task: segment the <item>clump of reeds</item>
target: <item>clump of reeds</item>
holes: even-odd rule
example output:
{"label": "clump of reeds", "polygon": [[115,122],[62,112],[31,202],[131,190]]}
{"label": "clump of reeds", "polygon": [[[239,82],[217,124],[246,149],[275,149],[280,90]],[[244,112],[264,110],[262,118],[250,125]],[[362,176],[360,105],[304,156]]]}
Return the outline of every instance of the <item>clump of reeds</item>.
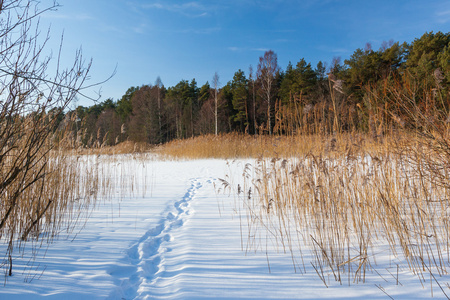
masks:
{"label": "clump of reeds", "polygon": [[[54,149],[46,152],[44,157],[24,172],[19,173],[20,180],[16,180],[0,192],[0,215],[2,219],[2,226],[0,230],[0,237],[6,247],[6,251],[0,263],[0,267],[5,272],[5,283],[8,275],[12,275],[14,261],[21,258],[25,254],[33,259],[39,254],[39,249],[51,243],[56,239],[63,237],[75,236],[83,227],[89,216],[99,200],[108,201],[113,194],[120,199],[130,195],[145,195],[149,188],[148,179],[145,164],[153,158],[145,154],[117,155],[79,155],[76,150]],[[14,152],[10,152],[8,159],[4,160],[1,171],[7,170],[7,166],[14,157]],[[111,211],[111,219],[116,215],[120,215],[120,211]],[[35,174],[41,174],[38,179]]]}
{"label": "clump of reeds", "polygon": [[248,216],[248,237],[245,248],[251,249],[261,242],[255,241],[256,232],[263,230],[267,231],[276,245],[292,255],[295,268],[305,269],[296,263],[304,260],[301,253],[307,250],[312,251],[314,259],[311,263],[319,276],[327,285],[328,274],[341,283],[345,280],[349,283],[364,282],[366,273],[377,265],[377,254],[379,245],[387,245],[390,254],[407,264],[412,272],[423,282],[429,272],[440,275],[448,274],[449,254],[448,226],[450,201],[448,188],[444,187],[424,174],[420,175],[414,167],[391,153],[353,157],[344,155],[340,158],[329,158],[311,155],[289,160],[284,159],[258,160],[254,166],[246,165],[244,173],[244,183],[240,184],[236,192],[240,200],[240,206]]}
{"label": "clump of reeds", "polygon": [[[16,161],[21,158],[20,150],[10,149],[8,156],[3,158],[0,170],[2,178],[12,178],[0,191],[0,215],[1,219],[0,228],[0,237],[2,241],[8,244],[2,265],[7,275],[12,275],[13,253],[19,253],[24,248],[25,244],[31,241],[35,249],[39,248],[43,242],[49,243],[63,231],[70,231],[82,214],[86,212],[99,192],[98,179],[95,165],[81,167],[81,161],[75,156],[67,155],[60,151],[51,151],[46,146],[36,150],[38,159],[27,165],[26,157],[20,164]],[[16,174],[11,175],[11,168]]]}
{"label": "clump of reeds", "polygon": [[126,141],[113,146],[106,146],[86,148],[80,147],[71,150],[76,150],[76,154],[87,155],[113,155],[122,154],[145,153],[149,152],[152,148],[152,146],[146,143],[141,143],[129,141]]}
{"label": "clump of reeds", "polygon": [[333,156],[342,153],[352,153],[352,155],[364,151],[372,151],[369,149],[383,148],[387,145],[380,143],[366,135],[357,133],[343,133],[331,136],[316,134],[302,134],[286,136],[282,135],[251,135],[235,133],[216,135],[207,135],[181,140],[175,140],[154,149],[153,152],[163,157],[179,159],[192,159],[215,158],[225,159],[242,158],[263,158],[280,157],[285,158],[302,156],[312,153],[325,156]]}
{"label": "clump of reeds", "polygon": [[[70,150],[71,140],[70,131],[61,126],[52,132],[48,120],[45,116],[39,119],[32,115],[26,118],[11,120],[7,127],[1,128],[5,134],[0,137],[0,177],[4,179],[0,186],[0,240],[5,244],[6,250],[0,264],[6,275],[12,275],[14,258],[20,258],[26,251],[34,257],[42,245],[50,243],[61,235],[69,235],[86,221],[98,198],[108,199],[116,190],[122,198],[126,194],[141,192],[138,187],[144,187],[142,192],[146,193],[147,179],[146,175],[138,174],[137,166],[129,170],[125,167],[126,156],[92,154],[82,155],[75,149]],[[148,161],[149,157],[142,158],[138,154],[128,157],[138,165],[142,165],[144,160]],[[132,146],[126,144],[125,153]],[[6,126],[3,119],[0,126]],[[123,149],[116,149],[112,152],[119,152]]]}

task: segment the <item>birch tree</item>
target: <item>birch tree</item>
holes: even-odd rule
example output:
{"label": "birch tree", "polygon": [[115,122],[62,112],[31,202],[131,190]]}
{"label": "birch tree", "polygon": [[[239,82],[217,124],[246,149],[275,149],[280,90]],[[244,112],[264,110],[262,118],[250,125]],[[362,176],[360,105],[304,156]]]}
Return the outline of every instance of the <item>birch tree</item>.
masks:
{"label": "birch tree", "polygon": [[217,72],[216,71],[213,77],[214,95],[214,102],[215,106],[214,109],[215,127],[215,134],[217,137],[218,133],[218,91],[220,83],[219,80],[219,76]]}
{"label": "birch tree", "polygon": [[158,76],[155,82],[155,85],[157,89],[157,96],[158,114],[159,133],[159,137],[161,140],[162,135],[162,131],[161,112],[161,89],[163,86],[163,84],[160,77]]}
{"label": "birch tree", "polygon": [[264,55],[259,58],[259,62],[258,66],[257,75],[261,83],[261,89],[262,95],[267,104],[267,125],[270,136],[272,132],[271,114],[272,102],[273,91],[275,80],[275,76],[279,69],[277,62],[277,55],[271,50],[264,52]]}
{"label": "birch tree", "polygon": [[255,80],[253,77],[253,67],[254,66],[250,65],[249,70],[249,82],[251,83],[252,87],[252,101],[253,119],[254,133],[257,134],[257,130],[258,124],[257,126],[256,111],[256,104],[255,85]]}

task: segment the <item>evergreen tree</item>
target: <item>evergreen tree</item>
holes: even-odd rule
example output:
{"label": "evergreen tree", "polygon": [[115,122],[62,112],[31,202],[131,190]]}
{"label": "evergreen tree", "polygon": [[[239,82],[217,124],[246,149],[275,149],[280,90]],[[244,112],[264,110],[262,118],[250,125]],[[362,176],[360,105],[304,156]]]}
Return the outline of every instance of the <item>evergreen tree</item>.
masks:
{"label": "evergreen tree", "polygon": [[288,103],[292,97],[297,97],[301,95],[305,95],[309,93],[315,85],[317,78],[316,72],[312,68],[310,63],[306,63],[303,57],[297,64],[295,69],[293,68],[291,63],[289,62],[285,72],[284,77],[281,83],[280,92],[280,96],[284,103]]}
{"label": "evergreen tree", "polygon": [[441,73],[442,71],[442,75],[440,78],[439,74],[436,74],[436,80],[439,81],[441,77],[446,80],[446,84],[450,86],[450,43],[439,53],[438,57],[438,61],[440,69]]}
{"label": "evergreen tree", "polygon": [[239,69],[234,75],[231,83],[232,103],[235,114],[233,116],[233,121],[239,123],[240,131],[244,131],[245,128],[248,124],[248,98],[249,94],[248,89],[248,82],[243,71]]}
{"label": "evergreen tree", "polygon": [[209,82],[206,82],[200,89],[198,93],[198,97],[199,105],[201,105],[207,101],[211,98],[211,88],[209,84]]}
{"label": "evergreen tree", "polygon": [[326,68],[327,70],[326,64],[325,64],[321,61],[320,60],[317,64],[315,71],[317,75],[317,79],[320,80],[324,80],[326,77]]}
{"label": "evergreen tree", "polygon": [[439,32],[435,33],[431,32],[429,33],[427,32],[419,38],[415,39],[409,47],[409,51],[406,58],[407,58],[406,64],[408,68],[412,69],[416,69],[418,73],[420,68],[425,72],[429,73],[433,71],[440,66],[440,62],[438,58],[439,54],[445,51],[444,49],[449,46],[450,40],[450,33],[445,33]]}
{"label": "evergreen tree", "polygon": [[416,78],[422,78],[426,79],[425,84],[431,86],[435,86],[436,76],[433,74],[442,73],[443,77],[448,79],[450,75],[448,69],[449,63],[448,59],[450,55],[448,54],[450,45],[450,33],[437,32],[437,33],[429,32],[431,33],[425,33],[421,38],[415,39],[408,49],[409,51],[407,55],[406,65],[408,69],[413,75]]}
{"label": "evergreen tree", "polygon": [[139,87],[135,86],[137,87],[130,87],[122,97],[117,103],[116,110],[117,114],[121,117],[122,122],[125,122],[132,112],[132,108],[131,99],[134,93],[138,90],[139,90]]}

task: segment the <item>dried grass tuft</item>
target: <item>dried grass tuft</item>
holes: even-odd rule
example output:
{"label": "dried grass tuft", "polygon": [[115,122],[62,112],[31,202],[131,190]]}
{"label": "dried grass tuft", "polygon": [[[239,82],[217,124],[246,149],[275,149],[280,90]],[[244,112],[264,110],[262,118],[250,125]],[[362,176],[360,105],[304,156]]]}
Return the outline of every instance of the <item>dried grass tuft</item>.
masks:
{"label": "dried grass tuft", "polygon": [[216,135],[208,135],[182,140],[176,140],[157,147],[153,151],[162,157],[176,159],[195,159],[214,158],[223,159],[246,158],[282,158],[297,157],[311,154],[329,157],[339,156],[343,153],[347,155],[355,155],[364,151],[368,152],[389,147],[390,139],[388,138],[382,143],[368,136],[361,134],[357,134],[345,133],[333,136],[315,135],[272,136],[264,135],[258,135],[254,136],[250,135],[235,133]]}

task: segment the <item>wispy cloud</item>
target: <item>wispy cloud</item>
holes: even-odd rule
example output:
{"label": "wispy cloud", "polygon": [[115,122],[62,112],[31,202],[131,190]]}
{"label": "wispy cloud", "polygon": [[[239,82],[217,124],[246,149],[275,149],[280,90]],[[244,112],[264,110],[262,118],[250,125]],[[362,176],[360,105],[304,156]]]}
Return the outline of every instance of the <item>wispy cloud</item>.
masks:
{"label": "wispy cloud", "polygon": [[265,52],[271,50],[267,48],[253,48],[249,50],[252,50],[250,51]]}
{"label": "wispy cloud", "polygon": [[164,32],[162,33],[181,34],[189,34],[206,35],[214,33],[219,31],[222,29],[219,27],[213,27],[209,28],[196,28],[176,29],[153,29],[153,31]]}
{"label": "wispy cloud", "polygon": [[126,31],[118,27],[108,24],[100,24],[98,27],[99,31],[106,33],[111,33],[122,34],[126,33]]}
{"label": "wispy cloud", "polygon": [[133,32],[137,33],[138,34],[143,34],[147,31],[148,27],[146,23],[142,23],[137,26],[132,27]]}
{"label": "wispy cloud", "polygon": [[437,21],[442,24],[450,22],[450,9],[442,11],[439,11],[436,13]]}
{"label": "wispy cloud", "polygon": [[207,28],[191,29],[187,29],[180,31],[183,33],[203,34],[211,34],[219,31],[222,29],[219,27],[210,27],[212,28]]}
{"label": "wispy cloud", "polygon": [[346,54],[350,52],[350,50],[345,48],[334,47],[322,45],[315,47],[320,51],[322,51],[331,53],[339,55]]}
{"label": "wispy cloud", "polygon": [[92,16],[88,14],[77,14],[73,15],[57,13],[51,12],[53,13],[46,13],[42,15],[42,17],[50,19],[57,19],[68,20],[81,21],[90,20],[94,20],[96,19]]}
{"label": "wispy cloud", "polygon": [[344,48],[335,48],[331,49],[331,52],[338,54],[344,54],[350,52],[348,49]]}
{"label": "wispy cloud", "polygon": [[242,48],[237,47],[233,46],[231,46],[227,48],[228,50],[234,52],[238,52],[242,51]]}
{"label": "wispy cloud", "polygon": [[158,2],[141,5],[143,9],[154,9],[165,10],[171,12],[177,13],[189,17],[204,17],[209,15],[209,10],[205,6],[198,2],[192,1],[193,2],[181,3],[183,4],[168,3]]}
{"label": "wispy cloud", "polygon": [[229,51],[236,52],[252,51],[261,52],[265,52],[271,50],[268,48],[260,47],[256,48],[246,47],[241,47],[231,46],[227,48]]}

